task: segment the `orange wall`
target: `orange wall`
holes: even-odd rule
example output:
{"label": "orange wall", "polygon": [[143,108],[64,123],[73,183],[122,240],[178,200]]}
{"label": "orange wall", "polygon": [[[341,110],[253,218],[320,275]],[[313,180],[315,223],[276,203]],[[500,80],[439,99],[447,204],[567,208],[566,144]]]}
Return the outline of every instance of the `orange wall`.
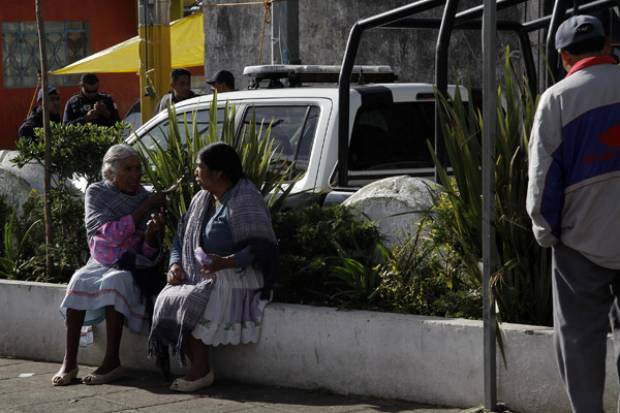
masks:
{"label": "orange wall", "polygon": [[[44,0],[44,20],[56,21],[77,20],[87,22],[89,26],[89,52],[93,53],[137,35],[137,0]],[[4,88],[1,54],[3,49],[0,47],[0,149],[14,148],[18,127],[26,116],[34,92],[34,88]],[[121,118],[138,97],[139,77],[135,74],[100,74],[100,90],[111,95],[117,103]],[[0,22],[35,21],[34,1],[18,0],[0,0]],[[59,88],[63,107],[68,98],[79,91],[79,86]],[[50,83],[54,85],[54,76],[49,76]],[[2,41],[2,34],[0,29],[0,45]]]}

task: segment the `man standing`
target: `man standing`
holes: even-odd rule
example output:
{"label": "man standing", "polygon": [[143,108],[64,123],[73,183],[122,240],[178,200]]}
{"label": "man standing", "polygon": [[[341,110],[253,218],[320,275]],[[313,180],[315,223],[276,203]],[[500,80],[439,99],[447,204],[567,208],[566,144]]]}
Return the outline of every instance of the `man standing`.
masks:
{"label": "man standing", "polygon": [[[39,89],[37,96],[36,106],[22,124],[18,130],[18,138],[26,138],[32,141],[36,140],[34,128],[43,128],[43,114],[42,110],[43,94],[43,89]],[[60,96],[57,89],[51,86],[48,89],[48,93],[50,105],[49,111],[50,115],[50,121],[59,123],[61,122],[60,111],[61,108],[60,103]]]}
{"label": "man standing", "polygon": [[232,73],[226,70],[219,70],[212,79],[206,82],[211,86],[211,89],[217,91],[217,93],[222,93],[236,90],[235,89],[235,81],[234,77]]}
{"label": "man standing", "polygon": [[156,113],[166,109],[169,104],[173,105],[178,102],[197,96],[191,89],[191,72],[186,69],[174,69],[171,73],[171,91],[162,97],[158,106]]}
{"label": "man standing", "polygon": [[532,221],[534,235],[542,247],[553,247],[552,278],[555,344],[560,373],[575,413],[603,413],[606,349],[610,307],[618,290],[613,288],[620,280],[620,68],[609,54],[610,47],[600,20],[592,16],[578,15],[563,22],[556,33],[555,44],[567,73],[565,78],[545,91],[538,104],[529,143],[529,179],[527,199],[527,209]]}
{"label": "man standing", "polygon": [[120,120],[118,109],[112,98],[108,94],[99,93],[99,81],[97,76],[92,73],[82,75],[80,83],[81,89],[80,93],[71,97],[66,104],[63,118],[63,122],[67,124],[78,124],[91,123],[102,126],[111,126]]}

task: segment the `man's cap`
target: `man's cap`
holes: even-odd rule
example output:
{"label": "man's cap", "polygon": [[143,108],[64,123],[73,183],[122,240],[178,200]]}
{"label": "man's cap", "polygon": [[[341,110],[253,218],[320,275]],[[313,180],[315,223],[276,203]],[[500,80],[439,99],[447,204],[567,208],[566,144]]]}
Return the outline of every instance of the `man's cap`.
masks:
{"label": "man's cap", "polygon": [[229,71],[225,70],[220,70],[215,74],[211,80],[207,80],[207,83],[211,85],[218,83],[228,84],[229,85],[233,87],[234,87],[234,78],[233,74]]}
{"label": "man's cap", "polygon": [[99,80],[96,74],[92,73],[83,73],[80,79],[80,84],[82,85],[86,84],[91,85],[93,85],[99,82]]}
{"label": "man's cap", "polygon": [[562,23],[557,30],[555,38],[555,49],[560,50],[577,43],[594,38],[605,38],[605,32],[602,24],[598,18],[590,15],[578,15],[569,18]]}
{"label": "man's cap", "polygon": [[[47,87],[48,93],[48,95],[54,94],[58,94],[58,93],[57,89],[53,86],[49,86]],[[37,95],[37,102],[40,102],[43,98],[43,90],[44,89],[40,88]]]}
{"label": "man's cap", "polygon": [[191,78],[191,72],[188,70],[184,68],[176,68],[171,71],[171,80],[174,81],[181,77],[182,76],[187,76]]}

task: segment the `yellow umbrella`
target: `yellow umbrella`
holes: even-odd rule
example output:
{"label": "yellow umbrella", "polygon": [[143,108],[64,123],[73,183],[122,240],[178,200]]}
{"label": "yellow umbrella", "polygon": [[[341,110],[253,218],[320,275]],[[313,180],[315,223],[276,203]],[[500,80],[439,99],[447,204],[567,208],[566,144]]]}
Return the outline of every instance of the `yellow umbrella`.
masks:
{"label": "yellow umbrella", "polygon": [[[58,75],[85,73],[135,73],[139,71],[139,37],[137,36],[91,55],[62,68],[52,71],[51,74]],[[170,22],[171,64],[172,68],[199,66],[204,65],[204,41],[203,18],[202,12]]]}

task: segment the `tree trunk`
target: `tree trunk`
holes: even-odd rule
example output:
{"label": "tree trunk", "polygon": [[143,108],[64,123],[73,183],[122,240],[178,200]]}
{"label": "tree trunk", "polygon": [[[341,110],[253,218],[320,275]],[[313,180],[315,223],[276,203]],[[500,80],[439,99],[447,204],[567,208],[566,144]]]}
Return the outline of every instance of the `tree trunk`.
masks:
{"label": "tree trunk", "polygon": [[43,0],[35,0],[35,9],[38,35],[41,76],[41,87],[43,97],[42,104],[45,154],[44,159],[44,213],[45,229],[46,251],[46,273],[48,277],[51,276],[52,268],[52,263],[50,250],[53,235],[52,231],[50,194],[51,178],[49,169],[51,148],[50,139],[51,137],[49,119],[49,96],[47,92],[48,88],[48,77],[47,60],[46,41],[43,14]]}

